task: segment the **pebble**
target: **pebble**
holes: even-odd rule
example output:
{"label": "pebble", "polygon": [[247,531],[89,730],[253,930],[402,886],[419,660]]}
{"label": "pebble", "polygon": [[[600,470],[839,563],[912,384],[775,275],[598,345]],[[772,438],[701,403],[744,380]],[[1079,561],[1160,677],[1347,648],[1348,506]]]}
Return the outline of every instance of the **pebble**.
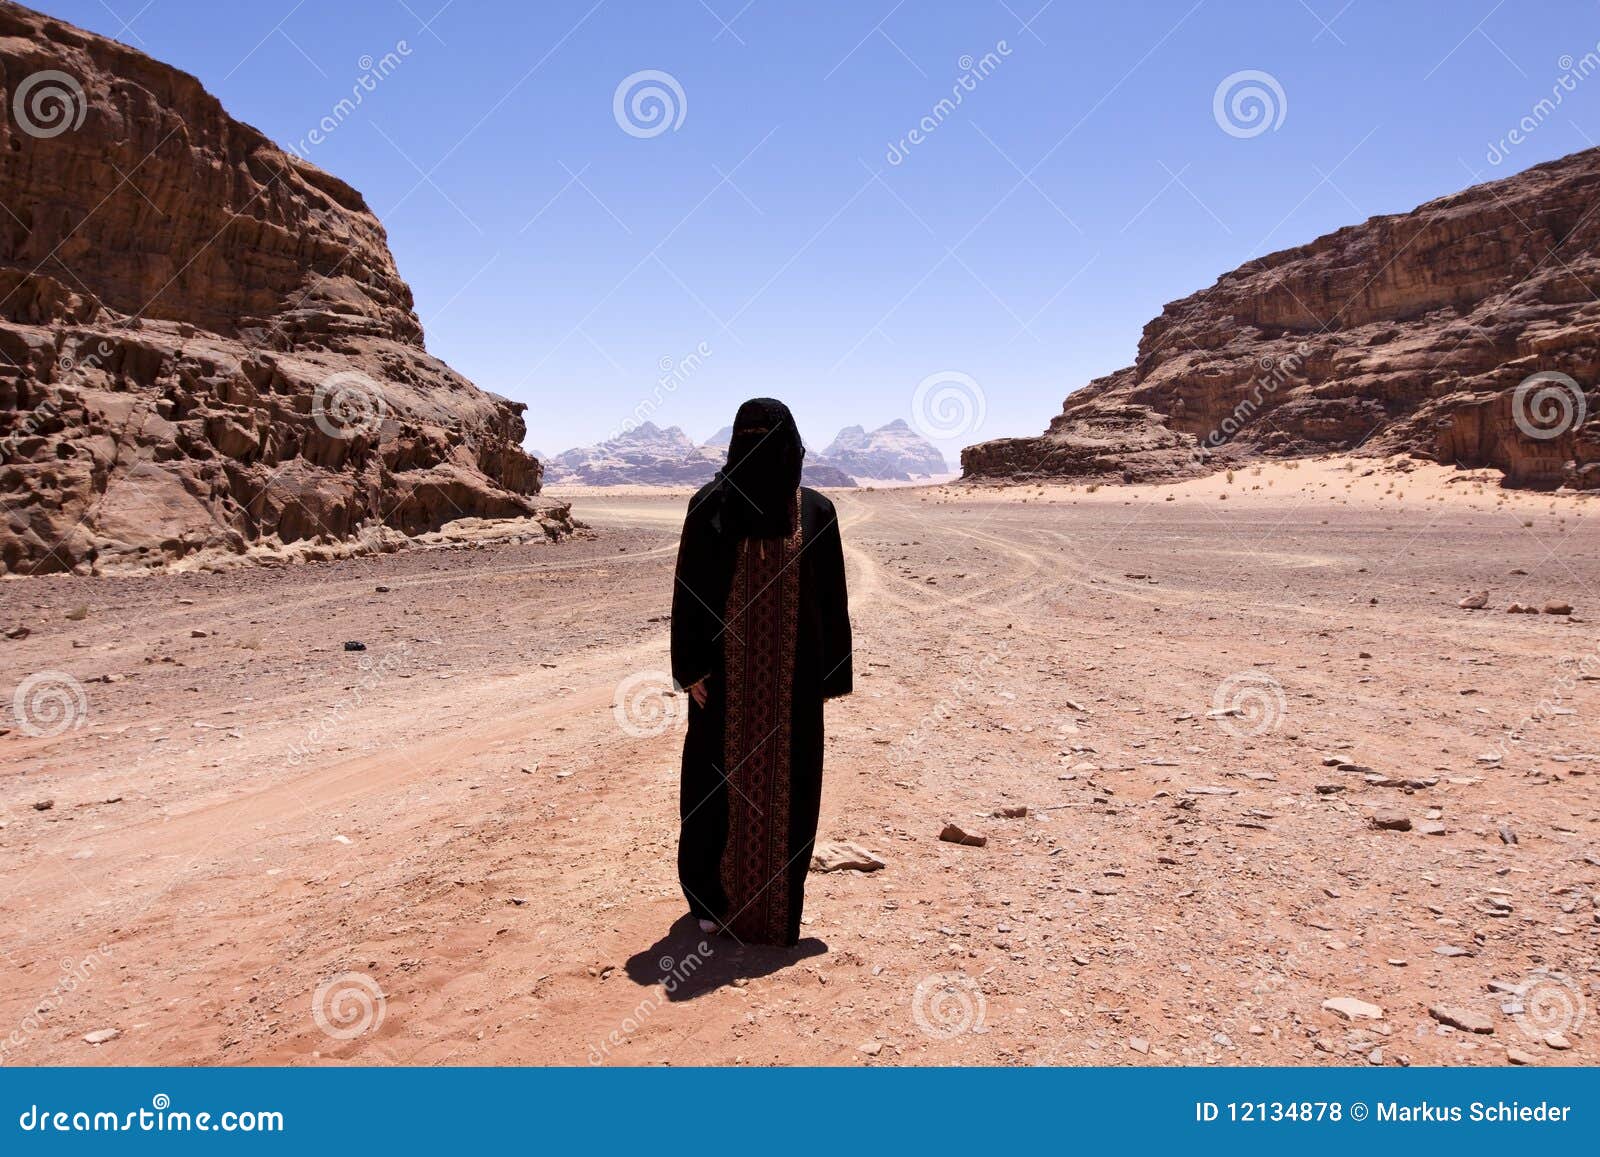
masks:
{"label": "pebble", "polygon": [[1412,821],[1406,814],[1395,812],[1377,812],[1371,818],[1372,826],[1380,830],[1410,831],[1412,827]]}
{"label": "pebble", "polygon": [[966,832],[955,823],[946,823],[939,835],[939,840],[967,846],[980,847],[986,846],[987,840],[986,836]]}
{"label": "pebble", "polygon": [[1564,1051],[1572,1047],[1570,1042],[1560,1031],[1552,1031],[1543,1037],[1544,1044],[1553,1050]]}
{"label": "pebble", "polygon": [[1508,1048],[1506,1055],[1508,1062],[1513,1065],[1531,1065],[1536,1063],[1535,1058],[1529,1054],[1517,1048]]}
{"label": "pebble", "polygon": [[1567,616],[1572,615],[1573,609],[1572,604],[1556,601],[1546,602],[1543,608],[1543,613],[1552,615]]}
{"label": "pebble", "polygon": [[82,1037],[83,1041],[92,1045],[98,1045],[118,1038],[121,1034],[120,1030],[113,1028],[105,1028],[88,1032]]}
{"label": "pebble", "polygon": [[1487,605],[1489,597],[1487,591],[1480,591],[1467,595],[1458,601],[1458,607],[1464,609],[1484,609]]}
{"label": "pebble", "polygon": [[1429,1014],[1438,1022],[1473,1034],[1492,1034],[1494,1030],[1493,1024],[1486,1016],[1470,1011],[1442,1005],[1436,1005],[1429,1008]]}
{"label": "pebble", "polygon": [[814,846],[810,870],[821,873],[851,870],[866,872],[876,871],[885,867],[885,861],[856,844],[840,841],[818,840]]}
{"label": "pebble", "polygon": [[1321,1009],[1333,1012],[1347,1020],[1368,1019],[1383,1019],[1384,1013],[1381,1007],[1353,997],[1342,996],[1330,998],[1322,1002]]}

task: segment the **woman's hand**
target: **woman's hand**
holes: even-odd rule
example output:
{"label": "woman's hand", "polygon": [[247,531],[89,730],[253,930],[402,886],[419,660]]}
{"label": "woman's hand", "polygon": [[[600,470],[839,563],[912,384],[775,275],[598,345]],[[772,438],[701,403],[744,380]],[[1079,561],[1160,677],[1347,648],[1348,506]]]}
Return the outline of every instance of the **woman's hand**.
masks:
{"label": "woman's hand", "polygon": [[686,689],[695,704],[703,709],[706,704],[708,695],[706,687],[708,675]]}

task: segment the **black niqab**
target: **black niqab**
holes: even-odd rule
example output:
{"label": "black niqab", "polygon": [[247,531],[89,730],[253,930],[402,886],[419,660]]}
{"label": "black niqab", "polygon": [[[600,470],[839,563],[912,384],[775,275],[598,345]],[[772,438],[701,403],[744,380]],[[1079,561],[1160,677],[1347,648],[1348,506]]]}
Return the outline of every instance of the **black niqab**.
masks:
{"label": "black niqab", "polygon": [[783,402],[769,398],[756,398],[742,403],[735,418],[726,464],[718,476],[722,498],[721,506],[727,531],[737,538],[774,538],[786,536],[792,530],[805,450],[792,414]]}

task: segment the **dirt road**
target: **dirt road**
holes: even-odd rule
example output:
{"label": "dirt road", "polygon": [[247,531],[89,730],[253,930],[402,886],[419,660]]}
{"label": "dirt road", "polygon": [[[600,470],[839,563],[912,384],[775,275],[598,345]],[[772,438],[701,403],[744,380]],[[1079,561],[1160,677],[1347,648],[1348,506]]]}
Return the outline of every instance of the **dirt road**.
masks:
{"label": "dirt road", "polygon": [[[581,495],[574,510],[600,532],[590,541],[416,553],[273,570],[0,583],[0,652],[1,693],[16,700],[0,727],[0,1058],[6,1063],[982,1063],[1600,1063],[1600,734],[1600,560],[1600,506],[1577,499],[1504,493],[1443,475],[1327,463],[1162,488],[899,491],[840,494],[857,646],[857,694],[831,705],[822,833],[877,852],[884,871],[812,875],[799,950],[750,949],[688,928],[673,869],[681,699],[663,695],[671,573],[682,495]],[[938,841],[944,821],[989,836],[982,849]],[[1509,602],[1570,602],[1574,615],[1504,613]],[[1456,606],[1482,589],[1488,610]]]}

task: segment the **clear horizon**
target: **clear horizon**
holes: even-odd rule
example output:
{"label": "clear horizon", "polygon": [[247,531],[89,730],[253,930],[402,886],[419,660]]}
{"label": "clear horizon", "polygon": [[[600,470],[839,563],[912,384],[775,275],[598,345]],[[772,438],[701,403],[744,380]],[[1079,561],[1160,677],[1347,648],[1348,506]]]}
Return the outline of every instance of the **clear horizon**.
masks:
{"label": "clear horizon", "polygon": [[1041,432],[1073,389],[1133,362],[1141,327],[1168,302],[1202,289],[1246,260],[1591,146],[1600,90],[1600,6],[1575,0],[1541,5],[1537,20],[1505,3],[1379,5],[1361,0],[1148,3],[1085,15],[1057,2],[814,4],[696,0],[650,5],[591,0],[540,5],[366,0],[327,10],[291,0],[241,9],[224,22],[193,0],[53,0],[35,6],[195,74],[230,113],[357,187],[385,225],[401,273],[413,287],[429,350],[484,388],[528,404],[528,445],[552,454],[597,442],[641,417],[704,441],[752,394],[783,397],[819,449],[842,427],[908,419],[954,463],[966,443]]}

